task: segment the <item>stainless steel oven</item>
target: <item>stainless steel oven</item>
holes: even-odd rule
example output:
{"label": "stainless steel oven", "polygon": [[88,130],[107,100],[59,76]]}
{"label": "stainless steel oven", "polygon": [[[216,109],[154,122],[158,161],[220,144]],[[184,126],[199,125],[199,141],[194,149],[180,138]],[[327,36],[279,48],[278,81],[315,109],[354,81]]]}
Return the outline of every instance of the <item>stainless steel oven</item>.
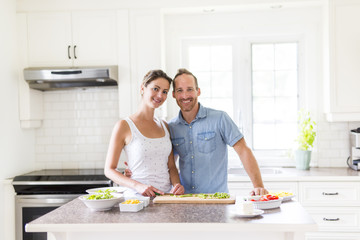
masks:
{"label": "stainless steel oven", "polygon": [[86,189],[111,186],[111,181],[105,177],[102,169],[89,169],[85,170],[45,170],[32,172],[27,174],[15,177],[13,181],[13,185],[16,193],[15,201],[16,227],[16,240],[47,240],[47,233],[29,233],[25,232],[25,225],[35,219],[63,205],[81,195],[86,193]]}

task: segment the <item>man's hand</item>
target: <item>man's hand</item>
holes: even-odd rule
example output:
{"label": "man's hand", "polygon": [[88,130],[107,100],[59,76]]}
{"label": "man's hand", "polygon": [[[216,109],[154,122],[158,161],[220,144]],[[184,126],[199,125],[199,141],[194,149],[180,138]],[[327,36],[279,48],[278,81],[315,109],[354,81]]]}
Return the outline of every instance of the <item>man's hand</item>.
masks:
{"label": "man's hand", "polygon": [[125,176],[130,178],[132,176],[132,172],[131,171],[128,167],[128,166],[127,162],[124,162],[124,163],[126,167],[125,172],[124,170],[124,174]]}
{"label": "man's hand", "polygon": [[250,193],[251,196],[260,195],[264,195],[268,194],[268,191],[264,188],[254,188]]}
{"label": "man's hand", "polygon": [[171,189],[170,193],[177,195],[181,195],[184,194],[185,190],[183,186],[179,183],[175,184],[175,186]]}

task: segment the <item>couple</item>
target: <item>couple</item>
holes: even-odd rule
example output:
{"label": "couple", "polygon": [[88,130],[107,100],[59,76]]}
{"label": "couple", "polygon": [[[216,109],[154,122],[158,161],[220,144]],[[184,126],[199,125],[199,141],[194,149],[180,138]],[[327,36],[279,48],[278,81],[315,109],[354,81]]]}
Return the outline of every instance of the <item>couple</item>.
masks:
{"label": "couple", "polygon": [[[227,167],[228,163],[227,150],[227,145],[232,146],[239,156],[253,184],[252,195],[263,195],[268,192],[264,187],[257,162],[251,151],[247,146],[243,136],[235,124],[225,112],[203,107],[197,100],[200,93],[196,77],[186,69],[179,69],[173,81],[161,70],[151,71],[145,75],[141,88],[142,101],[139,110],[134,114],[124,120],[119,121],[114,127],[105,164],[105,175],[119,185],[130,188],[144,196],[155,196],[155,192],[162,194],[169,192],[174,194],[228,192],[227,181]],[[179,115],[167,124],[154,116],[154,110],[163,104],[170,89],[171,81],[173,85],[172,94],[180,108]],[[123,148],[127,155],[129,168],[131,172],[131,179],[116,170],[120,155]],[[180,178],[175,164],[174,155],[179,156]],[[170,137],[169,130],[171,134],[171,142]]]}

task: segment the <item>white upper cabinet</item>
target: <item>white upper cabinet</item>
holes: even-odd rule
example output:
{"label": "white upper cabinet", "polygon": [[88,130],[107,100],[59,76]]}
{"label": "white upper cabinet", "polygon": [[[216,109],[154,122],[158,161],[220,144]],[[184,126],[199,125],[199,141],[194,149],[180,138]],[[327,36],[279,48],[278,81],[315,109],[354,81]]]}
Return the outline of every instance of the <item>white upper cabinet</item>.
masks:
{"label": "white upper cabinet", "polygon": [[330,0],[324,15],[325,27],[325,79],[325,111],[328,121],[360,121],[360,95],[359,93],[360,85],[360,29],[357,24],[360,23],[360,1],[356,0]]}
{"label": "white upper cabinet", "polygon": [[87,12],[57,12],[29,13],[27,17],[28,27],[28,63],[30,67],[47,66],[83,66],[106,65],[117,65],[117,19],[115,11],[89,11]]}

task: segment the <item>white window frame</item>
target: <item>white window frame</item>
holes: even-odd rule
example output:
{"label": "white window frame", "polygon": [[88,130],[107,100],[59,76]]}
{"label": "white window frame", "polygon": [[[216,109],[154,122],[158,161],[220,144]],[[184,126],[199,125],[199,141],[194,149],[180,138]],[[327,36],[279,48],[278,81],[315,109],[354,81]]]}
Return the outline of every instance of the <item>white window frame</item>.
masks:
{"label": "white window frame", "polygon": [[[305,91],[305,80],[304,45],[305,45],[303,36],[297,35],[286,36],[282,35],[274,36],[261,37],[211,38],[187,39],[183,39],[182,44],[182,55],[181,63],[186,69],[189,65],[188,58],[188,52],[189,46],[200,45],[231,45],[233,49],[233,114],[232,118],[244,135],[248,146],[252,148],[253,141],[252,136],[252,87],[251,48],[252,44],[265,43],[283,43],[296,42],[298,45],[298,109],[304,105]],[[294,166],[294,162],[291,157],[291,149],[288,150],[261,150],[253,151],[260,166],[274,166],[289,167]],[[233,161],[236,165],[240,161],[234,151],[229,151],[229,166]]]}

